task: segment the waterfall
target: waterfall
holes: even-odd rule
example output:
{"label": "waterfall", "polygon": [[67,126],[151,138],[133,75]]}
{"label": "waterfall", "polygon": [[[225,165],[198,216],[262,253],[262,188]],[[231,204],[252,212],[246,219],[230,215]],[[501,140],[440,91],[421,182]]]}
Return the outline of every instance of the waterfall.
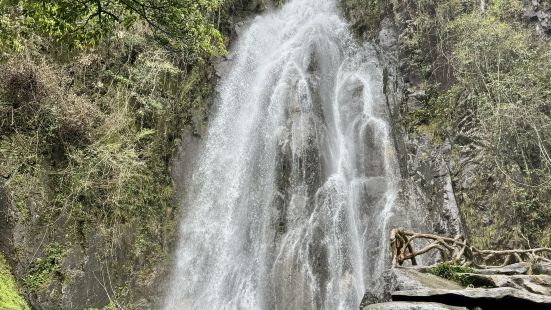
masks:
{"label": "waterfall", "polygon": [[217,111],[210,123],[208,135],[196,169],[188,181],[176,261],[165,303],[165,309],[356,309],[368,287],[380,277],[390,262],[388,232],[397,194],[398,173],[382,88],[382,72],[374,48],[355,44],[347,25],[339,13],[336,0],[292,0],[281,8],[256,18],[236,43],[231,71],[221,81]]}

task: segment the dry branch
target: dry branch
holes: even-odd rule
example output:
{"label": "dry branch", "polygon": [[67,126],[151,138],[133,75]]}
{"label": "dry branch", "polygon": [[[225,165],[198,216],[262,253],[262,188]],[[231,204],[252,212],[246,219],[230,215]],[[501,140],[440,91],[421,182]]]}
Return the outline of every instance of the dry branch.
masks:
{"label": "dry branch", "polygon": [[[402,265],[406,260],[411,260],[412,265],[417,265],[416,257],[436,249],[441,253],[443,260],[450,261],[455,264],[461,264],[465,266],[472,266],[478,268],[489,268],[502,267],[515,262],[528,262],[533,263],[546,262],[551,263],[551,248],[520,249],[502,250],[480,250],[472,246],[461,236],[457,236],[453,238],[423,233],[417,233],[399,229],[393,229],[391,232],[391,244],[393,259],[392,257],[393,266]],[[431,242],[418,251],[415,251],[413,242],[417,240],[427,240]]]}

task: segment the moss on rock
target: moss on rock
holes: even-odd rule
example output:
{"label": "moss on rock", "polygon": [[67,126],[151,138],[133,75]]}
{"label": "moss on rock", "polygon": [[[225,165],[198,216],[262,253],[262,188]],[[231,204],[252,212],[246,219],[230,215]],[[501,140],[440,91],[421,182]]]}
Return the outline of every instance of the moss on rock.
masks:
{"label": "moss on rock", "polygon": [[29,307],[27,303],[20,294],[14,278],[7,263],[4,258],[2,254],[0,254],[0,309],[16,310],[29,309]]}
{"label": "moss on rock", "polygon": [[446,262],[437,265],[429,269],[429,273],[433,274],[442,278],[453,281],[460,284],[464,287],[493,287],[494,285],[489,281],[482,277],[473,277],[472,273],[476,272],[471,268]]}

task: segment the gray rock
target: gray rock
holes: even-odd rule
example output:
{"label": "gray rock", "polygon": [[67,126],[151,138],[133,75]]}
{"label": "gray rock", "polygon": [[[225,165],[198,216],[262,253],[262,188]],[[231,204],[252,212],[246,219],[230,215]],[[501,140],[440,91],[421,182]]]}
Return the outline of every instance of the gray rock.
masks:
{"label": "gray rock", "polygon": [[0,252],[6,254],[5,256],[9,259],[14,256],[13,252],[14,252],[12,236],[13,224],[12,218],[13,216],[13,211],[9,202],[7,194],[4,188],[3,181],[0,185],[0,236],[3,236],[0,239]]}
{"label": "gray rock", "polygon": [[172,179],[174,180],[175,190],[175,194],[174,201],[177,202],[182,201],[185,196],[186,192],[185,180],[192,177],[193,170],[195,166],[199,152],[203,144],[202,135],[206,133],[199,132],[199,134],[194,134],[194,128],[187,127],[183,132],[181,136],[181,143],[179,144],[177,153],[176,153],[172,171]]}
{"label": "gray rock", "polygon": [[489,289],[479,288],[456,290],[440,289],[426,289],[403,291],[397,291],[392,294],[392,300],[397,301],[418,302],[416,301],[429,302],[439,302],[457,306],[464,306],[470,308],[479,307],[483,309],[551,309],[551,297],[535,294],[512,288],[493,288]]}
{"label": "gray rock", "polygon": [[533,274],[551,275],[551,263],[541,263],[532,266],[532,270]]}
{"label": "gray rock", "polygon": [[483,283],[488,286],[499,287],[508,287],[523,290],[532,293],[551,296],[551,276],[545,275],[484,275],[468,273],[463,275],[468,279],[469,282],[478,283]]}
{"label": "gray rock", "polygon": [[243,21],[244,22],[239,22],[235,24],[234,29],[234,31],[238,37],[241,36],[246,29],[247,27],[247,23]]}
{"label": "gray rock", "polygon": [[498,287],[510,287],[520,289],[533,293],[543,295],[551,296],[551,276],[545,275],[518,275],[514,276],[496,275],[492,275],[494,276],[489,276]]}
{"label": "gray rock", "polygon": [[502,267],[498,268],[476,269],[476,274],[480,274],[493,275],[495,274],[500,275],[521,275],[526,274],[529,272],[530,266],[526,263],[514,263],[516,264],[512,264]]}
{"label": "gray rock", "polygon": [[368,305],[385,302],[391,300],[391,293],[395,291],[408,290],[447,288],[445,289],[462,289],[462,287],[456,283],[431,274],[424,273],[422,272],[423,268],[393,268],[385,272],[381,281],[378,281],[366,291],[361,304],[361,308]]}
{"label": "gray rock", "polygon": [[528,8],[530,9],[527,9],[524,15],[528,20],[533,22],[538,21],[538,17],[537,12],[532,8]]}
{"label": "gray rock", "polygon": [[395,289],[399,291],[406,290],[413,290],[434,288],[435,289],[446,289],[455,290],[464,289],[460,285],[452,281],[447,280],[432,274],[425,273],[418,271],[413,268],[393,268],[392,271],[396,277],[397,285]]}
{"label": "gray rock", "polygon": [[[229,56],[225,57],[221,57],[215,62],[214,67],[216,75],[219,78],[228,75],[231,68],[233,58],[232,56]],[[216,90],[220,91],[219,89]],[[217,87],[218,89],[218,84]]]}
{"label": "gray rock", "polygon": [[96,254],[99,252],[98,245],[105,244],[105,240],[102,240],[102,236],[96,231],[90,231],[86,237],[86,247],[84,248],[77,244],[72,247],[68,252],[61,265],[61,271],[64,276],[61,292],[61,308],[66,309],[91,308],[98,308],[105,307],[110,301],[109,296],[114,294],[109,284],[109,277],[106,271],[105,266]]}
{"label": "gray rock", "polygon": [[526,19],[532,22],[537,23],[537,28],[542,32],[547,35],[551,35],[551,9],[549,9],[549,5],[545,4],[546,0],[534,0],[529,4],[527,6],[524,15]]}
{"label": "gray rock", "polygon": [[407,96],[412,97],[418,100],[425,100],[427,97],[426,91],[422,89],[418,90],[408,90],[412,92]]}
{"label": "gray rock", "polygon": [[397,48],[398,40],[398,36],[396,28],[392,21],[385,17],[381,24],[381,29],[378,36],[379,44],[383,50],[388,51],[394,50]]}
{"label": "gray rock", "polygon": [[463,310],[468,308],[462,307],[458,307],[445,305],[440,303],[418,302],[388,302],[384,303],[369,305],[361,309],[364,310]]}
{"label": "gray rock", "polygon": [[408,109],[408,111],[413,112],[418,110],[422,108],[423,107],[423,103],[418,99],[412,96],[409,96],[406,101],[406,105]]}

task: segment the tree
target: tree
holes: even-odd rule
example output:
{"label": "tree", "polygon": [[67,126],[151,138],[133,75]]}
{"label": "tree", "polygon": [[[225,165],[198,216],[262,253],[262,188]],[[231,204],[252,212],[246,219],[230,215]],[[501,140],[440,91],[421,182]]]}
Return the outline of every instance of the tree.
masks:
{"label": "tree", "polygon": [[21,47],[21,40],[33,33],[38,33],[51,38],[57,43],[70,48],[79,48],[96,45],[105,37],[111,35],[118,30],[130,28],[138,23],[146,24],[152,32],[153,36],[170,50],[181,53],[188,60],[195,60],[214,54],[218,54],[224,51],[221,36],[209,19],[218,5],[218,0],[57,0],[53,1],[39,0],[0,0],[0,48],[4,49],[8,48],[17,49]]}

